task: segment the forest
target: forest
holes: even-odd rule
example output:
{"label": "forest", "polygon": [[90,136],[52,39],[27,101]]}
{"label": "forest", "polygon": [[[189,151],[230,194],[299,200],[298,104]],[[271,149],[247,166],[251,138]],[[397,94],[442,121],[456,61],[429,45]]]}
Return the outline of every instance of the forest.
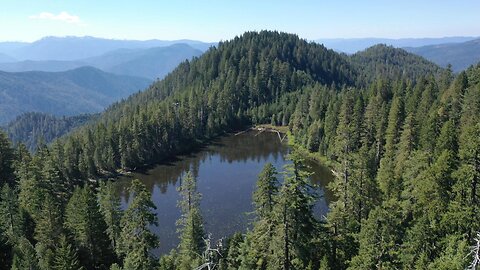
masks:
{"label": "forest", "polygon": [[[290,34],[268,31],[247,33],[213,47],[200,57],[184,62],[162,80],[157,80],[149,88],[111,106],[98,117],[48,145],[39,143],[34,154],[23,144],[14,144],[0,131],[0,269],[206,269],[208,263],[222,269],[478,269],[480,234],[480,64],[457,74],[399,49],[380,44],[351,56],[338,53]],[[182,215],[178,222],[180,245],[158,259],[150,252],[162,242],[149,228],[157,222],[149,192],[139,181],[133,181],[130,191],[134,199],[124,211],[109,179],[120,173],[158,163],[176,154],[188,152],[218,136],[256,124],[269,124],[288,127],[293,150],[289,157],[292,163],[285,168],[276,168],[267,163],[259,176],[253,199],[255,215],[251,230],[231,235],[220,246],[203,240],[207,237],[200,209],[201,196],[192,173],[185,176],[179,189]],[[318,156],[336,172],[337,177],[330,187],[336,197],[327,216],[321,219],[314,217],[312,210],[316,194],[309,183],[304,161],[310,155]]]}

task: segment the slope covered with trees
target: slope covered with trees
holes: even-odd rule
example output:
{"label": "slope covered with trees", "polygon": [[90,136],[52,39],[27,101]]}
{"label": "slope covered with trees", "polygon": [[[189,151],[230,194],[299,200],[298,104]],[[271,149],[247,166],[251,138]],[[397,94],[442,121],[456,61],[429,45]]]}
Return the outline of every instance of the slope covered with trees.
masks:
{"label": "slope covered with trees", "polygon": [[357,79],[357,84],[363,84],[364,86],[368,83],[371,83],[373,79],[377,78],[392,79],[404,77],[405,78],[414,78],[428,74],[435,74],[439,71],[439,67],[433,63],[419,56],[407,52],[407,51],[382,44],[378,44],[356,53],[350,56],[349,58],[351,62],[360,73]]}
{"label": "slope covered with trees", "polygon": [[[21,145],[14,150],[2,132],[0,139],[2,195],[0,200],[2,212],[0,262],[4,268],[22,269],[22,263],[45,269],[58,269],[67,264],[76,270],[80,266],[91,269],[191,269],[202,263],[214,263],[221,269],[462,269],[470,263],[469,248],[480,228],[480,166],[480,118],[480,65],[454,77],[448,70],[418,72],[386,73],[372,70],[368,80],[358,80],[360,72],[343,56],[289,34],[263,31],[247,33],[210,50],[201,57],[182,64],[171,74],[148,89],[110,107],[97,121],[46,147],[41,147],[33,157]],[[233,235],[216,253],[208,241],[199,241],[205,234],[198,205],[200,199],[193,176],[187,175],[180,190],[182,215],[179,225],[181,236],[180,247],[156,261],[148,252],[162,242],[148,230],[156,221],[150,196],[144,187],[135,180],[130,191],[133,197],[128,209],[122,212],[110,184],[100,184],[99,191],[94,191],[95,183],[89,180],[119,169],[133,169],[190,149],[200,142],[227,131],[254,123],[288,125],[296,150],[291,155],[292,164],[286,168],[284,180],[280,181],[275,168],[267,165],[260,176],[254,198],[256,219],[247,233]],[[312,213],[314,194],[309,183],[303,160],[304,149],[329,160],[338,177],[331,186],[336,198],[326,219],[317,220]],[[407,53],[394,65],[412,64]]]}
{"label": "slope covered with trees", "polygon": [[13,119],[20,114],[28,112],[40,112],[47,113],[59,116],[68,116],[86,113],[100,112],[109,105],[138,91],[146,87],[151,83],[147,79],[125,76],[111,74],[91,67],[83,67],[78,69],[62,72],[26,72],[12,73],[0,71],[0,88],[2,91],[0,101],[0,124],[5,124]]}
{"label": "slope covered with trees", "polygon": [[26,113],[19,116],[14,120],[7,124],[4,128],[10,139],[14,145],[21,143],[25,144],[29,151],[34,152],[39,143],[43,143],[48,144],[54,140],[66,134],[72,130],[85,124],[88,122],[97,118],[98,114],[89,114],[67,117],[57,117],[52,115],[41,113]]}

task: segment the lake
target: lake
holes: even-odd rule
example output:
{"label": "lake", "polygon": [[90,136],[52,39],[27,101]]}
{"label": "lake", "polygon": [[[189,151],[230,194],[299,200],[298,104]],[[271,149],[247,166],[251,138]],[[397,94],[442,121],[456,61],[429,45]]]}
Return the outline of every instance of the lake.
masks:
{"label": "lake", "polygon": [[[122,207],[126,208],[130,200],[127,190],[132,180],[136,178],[141,180],[152,194],[152,199],[157,207],[156,212],[160,226],[151,228],[160,238],[160,248],[154,252],[162,255],[178,245],[178,239],[176,221],[180,216],[180,211],[176,204],[179,198],[177,190],[185,173],[190,170],[196,178],[198,190],[202,195],[201,208],[206,230],[214,238],[228,237],[237,231],[245,231],[253,218],[252,211],[252,196],[256,183],[257,177],[266,163],[271,162],[279,172],[283,170],[283,166],[290,162],[285,158],[290,150],[284,139],[283,144],[276,133],[251,131],[235,136],[228,136],[217,139],[209,145],[198,151],[186,156],[179,156],[176,160],[158,165],[151,169],[141,173],[133,173],[129,176],[120,178],[117,184],[118,192],[122,201]],[[314,162],[306,161],[312,174],[311,179],[312,183],[318,186],[319,199],[315,207],[315,215],[319,218],[328,211],[328,203],[332,198],[332,194],[326,191],[325,186],[334,178],[329,169]]]}

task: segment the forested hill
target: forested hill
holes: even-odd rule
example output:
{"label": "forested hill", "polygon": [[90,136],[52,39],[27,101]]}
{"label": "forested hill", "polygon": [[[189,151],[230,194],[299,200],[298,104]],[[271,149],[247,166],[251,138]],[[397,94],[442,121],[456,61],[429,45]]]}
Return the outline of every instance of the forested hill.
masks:
{"label": "forested hill", "polygon": [[[362,86],[377,77],[393,79],[402,77],[413,79],[424,73],[429,74],[437,71],[438,67],[421,58],[391,47],[380,46],[374,47],[349,59],[347,56],[339,54],[320,45],[302,40],[296,35],[267,31],[249,32],[213,47],[200,57],[181,64],[163,80],[155,82],[150,88],[112,106],[100,117],[98,126],[91,125],[67,139],[66,143],[78,146],[85,145],[81,141],[88,140],[90,151],[103,152],[108,161],[97,155],[96,162],[87,162],[95,166],[89,172],[94,172],[119,168],[129,169],[155,162],[179,151],[183,151],[195,145],[197,140],[201,141],[226,131],[262,121],[269,116],[264,105],[279,101],[284,94],[315,84],[325,85],[335,88]],[[293,110],[286,105],[280,113],[275,113],[274,122],[280,124],[288,124]],[[98,140],[84,139],[92,136],[98,136]],[[400,72],[414,68],[414,72]],[[108,155],[103,147],[108,147]],[[84,148],[75,151],[84,152]],[[85,155],[93,157],[92,153]]]}
{"label": "forested hill", "polygon": [[353,85],[356,72],[344,57],[320,45],[302,40],[295,35],[275,32],[264,31],[259,33],[255,32],[248,32],[243,35],[232,40],[219,43],[218,47],[213,47],[199,58],[180,64],[171,74],[148,90],[130,99],[125,103],[134,103],[141,100],[145,102],[168,96],[175,91],[181,91],[194,88],[215,92],[222,91],[236,91],[229,97],[234,98],[238,101],[232,104],[244,104],[249,98],[247,105],[260,104],[279,97],[282,93],[294,90],[299,86],[316,82],[329,85],[333,83],[340,85]]}
{"label": "forested hill", "polygon": [[30,152],[34,152],[36,150],[38,143],[43,143],[48,144],[55,139],[60,137],[74,129],[83,125],[92,120],[97,118],[99,114],[86,114],[67,117],[59,117],[43,113],[30,112],[18,116],[12,121],[7,124],[4,129],[14,144],[22,143],[25,144]]}
{"label": "forested hill", "polygon": [[349,58],[353,66],[359,72],[359,76],[357,78],[357,84],[363,84],[370,83],[377,78],[388,78],[393,79],[402,77],[411,79],[414,78],[429,74],[437,74],[441,70],[439,66],[421,57],[408,52],[404,50],[381,44],[379,44],[366,49],[366,50],[353,54]]}
{"label": "forested hill", "polygon": [[[96,127],[85,129],[67,140],[66,144],[79,145],[85,144],[77,141],[88,141],[90,152],[85,157],[94,158],[93,152],[103,153],[104,157],[98,156],[96,162],[86,162],[95,166],[89,172],[95,172],[99,169],[110,170],[117,168],[129,169],[160,160],[171,154],[190,148],[196,142],[238,127],[251,123],[252,108],[277,100],[285,93],[316,82],[324,84],[353,85],[355,74],[344,57],[319,45],[302,40],[294,35],[267,31],[259,33],[252,32],[220,44],[217,48],[212,48],[199,58],[183,63],[164,79],[154,84],[148,89],[112,106],[104,113]],[[85,139],[89,136],[95,136],[95,140]],[[289,116],[284,116],[287,122]]]}
{"label": "forested hill", "polygon": [[[21,145],[15,151],[0,131],[0,181],[5,184],[0,195],[0,216],[0,267],[19,269],[23,264],[40,265],[42,269],[60,269],[65,261],[77,268],[96,269],[194,269],[205,261],[199,256],[206,248],[202,239],[206,235],[201,218],[200,199],[193,174],[187,174],[180,188],[182,216],[179,222],[180,243],[177,249],[157,260],[148,252],[158,246],[158,240],[148,227],[157,223],[149,193],[138,181],[133,181],[131,203],[125,211],[120,210],[120,199],[114,195],[113,186],[101,185],[98,192],[89,186],[98,187],[93,180],[120,170],[131,170],[188,150],[212,137],[246,125],[261,123],[288,126],[295,147],[283,181],[278,181],[275,169],[267,165],[259,177],[257,189],[253,197],[255,216],[250,231],[232,236],[219,250],[222,256],[212,258],[221,270],[234,269],[465,269],[473,261],[470,247],[480,229],[480,123],[480,65],[457,75],[448,70],[439,70],[420,59],[400,51],[389,54],[390,48],[372,48],[373,60],[361,60],[372,65],[354,67],[347,57],[288,34],[264,31],[259,33],[251,32],[221,44],[200,57],[182,64],[162,81],[158,81],[148,89],[112,106],[96,121],[55,142],[49,147],[41,147],[33,157]],[[336,195],[326,219],[318,220],[313,215],[315,196],[309,184],[303,160],[308,154],[329,162],[338,175],[329,188]],[[418,59],[421,70],[413,69]],[[361,79],[355,76],[366,73]]]}

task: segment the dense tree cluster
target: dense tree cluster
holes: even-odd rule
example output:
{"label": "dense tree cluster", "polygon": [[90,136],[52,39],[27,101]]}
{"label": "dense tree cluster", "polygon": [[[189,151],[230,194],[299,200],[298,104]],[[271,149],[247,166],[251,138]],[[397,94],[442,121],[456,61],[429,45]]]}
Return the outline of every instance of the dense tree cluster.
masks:
{"label": "dense tree cluster", "polygon": [[[366,53],[363,60],[354,60],[288,34],[267,31],[247,33],[211,49],[200,58],[182,64],[164,80],[156,82],[148,89],[110,107],[98,120],[47,146],[41,144],[33,157],[22,143],[14,149],[4,133],[0,132],[0,183],[2,187],[0,199],[0,268],[5,269],[191,269],[209,260],[222,269],[464,269],[469,263],[469,246],[480,226],[480,65],[454,76],[449,70],[441,70],[407,54],[388,47],[377,47]],[[288,125],[296,148],[303,148],[330,161],[337,177],[330,187],[336,195],[326,219],[316,220],[312,213],[314,197],[300,151],[293,151],[291,164],[280,178],[273,166],[267,164],[259,178],[254,200],[256,218],[247,234],[234,234],[220,250],[221,257],[203,252],[208,247],[199,206],[201,197],[192,174],[187,174],[180,188],[182,217],[179,221],[180,243],[177,249],[155,261],[150,251],[159,245],[159,239],[148,229],[158,221],[152,211],[155,207],[145,186],[134,180],[130,191],[134,198],[123,212],[110,182],[98,184],[92,180],[121,169],[129,170],[159,161],[169,156],[185,151],[212,137],[242,126],[257,123]],[[366,63],[364,71],[351,62]]]}
{"label": "dense tree cluster", "polygon": [[43,143],[48,144],[54,140],[66,134],[72,130],[83,125],[89,121],[95,119],[98,115],[88,115],[90,114],[66,117],[58,117],[48,114],[31,112],[20,115],[15,120],[10,122],[5,128],[5,130],[14,144],[22,143],[26,145],[28,149],[32,152],[38,147],[38,145]]}

